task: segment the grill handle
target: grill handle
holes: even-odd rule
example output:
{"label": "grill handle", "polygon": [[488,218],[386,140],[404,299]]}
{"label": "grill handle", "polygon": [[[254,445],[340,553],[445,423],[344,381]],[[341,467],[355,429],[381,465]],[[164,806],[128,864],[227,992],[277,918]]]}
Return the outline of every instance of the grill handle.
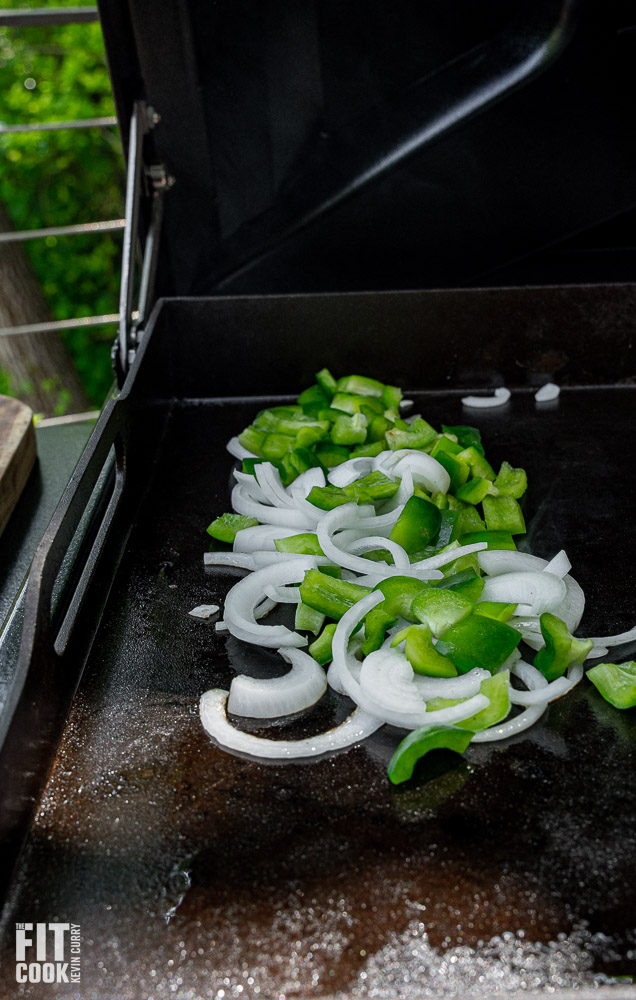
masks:
{"label": "grill handle", "polygon": [[125,425],[130,418],[130,402],[121,398],[108,401],[84,452],[59,503],[33,561],[26,590],[23,630],[16,672],[5,709],[6,733],[0,752],[0,897],[8,884],[68,714],[82,671],[129,529],[124,512],[128,462],[124,452]]}

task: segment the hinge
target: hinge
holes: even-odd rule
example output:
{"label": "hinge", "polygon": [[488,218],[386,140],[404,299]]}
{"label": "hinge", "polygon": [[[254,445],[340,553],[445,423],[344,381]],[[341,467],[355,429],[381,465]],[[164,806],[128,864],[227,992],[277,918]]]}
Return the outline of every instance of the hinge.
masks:
{"label": "hinge", "polygon": [[[152,305],[165,193],[175,182],[162,163],[144,164],[144,138],[160,121],[160,114],[142,100],[134,103],[130,126],[127,172],[124,238],[123,242],[118,335],[112,349],[113,365],[120,387],[134,358],[145,321]],[[142,199],[149,204],[149,215],[143,248],[137,305],[135,309],[136,248],[140,239],[140,214]]]}

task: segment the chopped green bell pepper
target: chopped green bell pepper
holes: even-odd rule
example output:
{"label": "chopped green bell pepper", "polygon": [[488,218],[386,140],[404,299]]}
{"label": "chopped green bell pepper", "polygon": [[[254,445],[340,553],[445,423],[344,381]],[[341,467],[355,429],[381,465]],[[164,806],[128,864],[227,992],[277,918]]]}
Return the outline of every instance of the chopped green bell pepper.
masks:
{"label": "chopped green bell pepper", "polygon": [[206,529],[208,534],[218,541],[226,543],[233,543],[238,532],[246,528],[258,526],[258,520],[253,517],[232,513],[224,513],[210,524]]}
{"label": "chopped green bell pepper", "polygon": [[427,625],[421,625],[413,624],[398,632],[390,645],[394,647],[404,641],[404,652],[416,673],[429,676],[442,677],[448,677],[457,676],[457,669],[448,657],[440,655],[433,644],[431,630]]}
{"label": "chopped green bell pepper", "polygon": [[534,659],[534,666],[550,681],[554,680],[563,675],[570,663],[584,661],[593,645],[592,640],[580,640],[573,637],[564,622],[552,614],[546,612],[540,616],[541,632],[545,641],[545,645],[537,654]]}
{"label": "chopped green bell pepper", "polygon": [[436,647],[438,652],[451,658],[460,673],[466,673],[477,667],[488,669],[491,673],[497,670],[519,644],[522,635],[504,623],[473,613],[449,628],[441,636]]}
{"label": "chopped green bell pepper", "polygon": [[316,569],[308,570],[300,586],[300,593],[302,602],[333,619],[340,619],[352,605],[371,592],[369,588],[331,577]]}
{"label": "chopped green bell pepper", "polygon": [[316,610],[301,602],[296,607],[294,628],[309,631],[316,635],[321,631],[325,621],[325,614]]}
{"label": "chopped green bell pepper", "polygon": [[389,539],[396,542],[404,548],[407,553],[411,554],[433,540],[439,533],[442,515],[437,507],[429,501],[416,496],[411,496],[407,501],[389,535]]}
{"label": "chopped green bell pepper", "polygon": [[322,666],[324,666],[332,661],[332,641],[337,625],[329,622],[324,628],[316,640],[308,646],[308,653]]}
{"label": "chopped green bell pepper", "polygon": [[479,476],[476,476],[457,489],[455,494],[457,498],[467,503],[475,505],[483,501],[485,497],[491,494],[496,494],[496,489],[490,480]]}
{"label": "chopped green bell pepper", "polygon": [[476,603],[474,610],[474,614],[482,615],[506,623],[514,613],[517,606],[516,604],[510,604],[502,602],[484,601]]}
{"label": "chopped green bell pepper", "polygon": [[517,500],[524,494],[527,488],[527,478],[525,470],[521,468],[513,468],[508,462],[504,461],[495,480],[495,484],[501,496],[509,496]]}
{"label": "chopped green bell pepper", "polygon": [[396,426],[386,432],[386,439],[388,446],[392,451],[404,448],[423,449],[436,437],[436,430],[421,417],[416,417],[412,424],[405,424],[406,430],[400,429],[398,420]]}
{"label": "chopped green bell pepper", "polygon": [[319,544],[316,533],[307,532],[274,540],[277,551],[281,552],[317,556],[325,556]]}
{"label": "chopped green bell pepper", "polygon": [[513,534],[525,533],[526,527],[522,511],[517,501],[509,496],[485,496],[483,500],[483,506],[487,529],[491,531],[501,531]]}
{"label": "chopped green bell pepper", "polygon": [[473,733],[454,726],[442,725],[428,725],[409,733],[399,745],[391,758],[388,767],[388,777],[392,784],[399,784],[411,779],[416,762],[433,749],[449,749],[461,754],[466,750],[471,740]]}
{"label": "chopped green bell pepper", "polygon": [[416,619],[430,628],[434,635],[438,637],[453,625],[470,615],[473,609],[473,603],[461,594],[447,588],[442,588],[431,587],[420,594],[412,601],[411,612]]}
{"label": "chopped green bell pepper", "polygon": [[460,539],[462,545],[486,541],[488,549],[509,550],[516,550],[516,545],[510,533],[505,531],[474,530],[462,534]]}
{"label": "chopped green bell pepper", "polygon": [[[503,670],[481,682],[480,693],[489,698],[490,704],[479,712],[472,716],[454,724],[459,727],[474,732],[491,727],[506,718],[510,710],[509,683],[510,674],[508,670]],[[431,711],[454,706],[464,699],[454,699],[437,698],[427,701],[427,710]]]}
{"label": "chopped green bell pepper", "polygon": [[600,664],[587,671],[587,676],[597,688],[604,699],[618,709],[627,709],[636,707],[636,662],[632,660],[621,664],[607,663]]}

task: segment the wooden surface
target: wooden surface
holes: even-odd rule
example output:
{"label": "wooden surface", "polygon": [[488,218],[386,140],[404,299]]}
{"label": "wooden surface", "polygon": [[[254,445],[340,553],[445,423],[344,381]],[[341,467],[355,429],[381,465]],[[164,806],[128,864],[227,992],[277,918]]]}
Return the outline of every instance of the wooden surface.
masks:
{"label": "wooden surface", "polygon": [[6,396],[0,396],[0,534],[3,532],[25,485],[36,458],[36,445],[32,411],[29,407],[17,400]]}

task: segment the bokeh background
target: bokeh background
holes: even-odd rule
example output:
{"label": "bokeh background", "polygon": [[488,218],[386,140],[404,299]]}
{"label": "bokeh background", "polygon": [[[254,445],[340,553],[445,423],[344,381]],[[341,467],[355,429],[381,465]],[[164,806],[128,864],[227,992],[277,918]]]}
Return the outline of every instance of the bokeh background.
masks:
{"label": "bokeh background", "polygon": [[[3,126],[104,117],[115,115],[100,24],[96,23],[31,27],[0,26],[0,233],[115,219],[123,216],[124,166],[117,126],[30,133],[2,133]],[[54,236],[0,244],[0,328],[39,322],[117,313],[122,233],[116,231],[84,235]],[[0,393],[17,396],[45,415],[57,415],[100,407],[113,380],[109,351],[115,334],[114,324],[52,333],[0,337]],[[42,0],[30,3],[0,0],[0,10],[48,6]],[[91,6],[79,0],[57,0],[49,6]]]}

